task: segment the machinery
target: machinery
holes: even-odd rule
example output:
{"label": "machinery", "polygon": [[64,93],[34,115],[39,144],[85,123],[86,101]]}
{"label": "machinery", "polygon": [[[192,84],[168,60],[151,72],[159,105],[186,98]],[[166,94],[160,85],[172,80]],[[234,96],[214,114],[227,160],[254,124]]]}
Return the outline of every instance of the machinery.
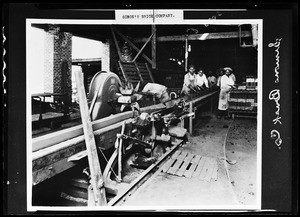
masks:
{"label": "machinery", "polygon": [[[141,112],[138,103],[142,95],[138,92],[138,88],[134,88],[130,83],[122,84],[119,78],[115,73],[102,71],[97,73],[92,80],[90,85],[88,97],[91,119],[95,120],[109,116],[109,115],[119,113],[125,110],[130,110],[134,111],[132,119],[125,121],[122,127],[121,132],[116,135],[115,150],[108,161],[103,174],[105,180],[110,181],[112,172],[116,175],[113,169],[116,163],[118,164],[118,174],[117,180],[121,182],[122,178],[121,172],[122,170],[122,160],[125,155],[133,149],[138,152],[138,156],[141,156],[145,158],[150,158],[154,161],[149,161],[147,162],[154,162],[159,153],[155,153],[155,149],[159,144],[162,148],[163,152],[166,152],[166,148],[170,147],[173,137],[184,137],[187,131],[182,126],[178,126],[181,122],[182,118],[193,116],[194,112],[190,112],[183,99],[179,99],[173,102],[173,106],[151,113]],[[147,167],[147,165],[139,165],[133,162],[135,166]],[[103,154],[100,147],[100,152]]]}
{"label": "machinery", "polygon": [[[102,71],[97,73],[92,80],[89,89],[87,99],[89,107],[89,112],[92,122],[94,135],[102,171],[105,190],[108,194],[117,195],[119,186],[126,184],[122,180],[126,174],[124,166],[131,160],[131,166],[145,169],[159,161],[160,157],[166,154],[180,141],[184,141],[187,130],[184,127],[184,119],[189,118],[189,129],[191,131],[191,123],[195,115],[194,111],[201,102],[210,98],[218,92],[214,91],[206,92],[204,91],[188,101],[183,98],[176,98],[171,100],[168,108],[163,104],[152,105],[147,107],[139,106],[141,94],[128,83],[124,85],[115,73]],[[85,160],[87,156],[87,152],[82,129],[82,125],[69,128],[33,139],[33,154],[32,158],[33,172],[33,186],[37,186],[40,183],[76,166],[86,166]],[[90,176],[89,169],[83,169],[84,173],[79,174],[79,177],[73,177],[68,182],[66,189],[62,192],[61,197],[66,199],[75,197],[86,203],[89,195],[88,190]],[[79,193],[83,195],[79,197]]]}

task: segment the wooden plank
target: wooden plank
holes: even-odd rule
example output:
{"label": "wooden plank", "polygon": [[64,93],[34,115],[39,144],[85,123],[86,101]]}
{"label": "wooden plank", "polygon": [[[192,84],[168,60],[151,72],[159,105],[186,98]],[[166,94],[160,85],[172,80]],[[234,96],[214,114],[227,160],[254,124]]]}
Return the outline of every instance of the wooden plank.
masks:
{"label": "wooden plank", "polygon": [[180,155],[181,151],[182,150],[177,150],[170,158],[162,167],[160,170],[163,172],[167,172],[168,170],[171,166],[176,160],[179,155]]}
{"label": "wooden plank", "polygon": [[[78,140],[74,141],[73,145],[71,147],[68,145],[60,144],[53,146],[47,148],[39,151],[32,154],[32,170],[35,171],[52,164],[58,161],[71,156],[84,150],[85,150],[85,148],[84,143],[80,143],[82,142]],[[60,148],[62,147],[59,146],[66,146],[61,149]]]}
{"label": "wooden plank", "polygon": [[[239,38],[239,32],[237,31],[235,32],[225,32],[213,33],[193,34],[188,35],[187,39],[190,41],[193,40],[203,40],[204,36],[205,38],[205,40],[218,39],[222,39]],[[157,42],[177,41],[183,41],[186,39],[186,35],[176,35],[172,36],[165,36],[157,37]],[[242,31],[241,33],[241,37],[251,37],[252,35],[251,31]],[[146,38],[137,38],[132,41],[138,43],[144,42],[148,39]]]}
{"label": "wooden plank", "polygon": [[183,176],[188,177],[186,178],[191,178],[193,174],[194,173],[196,168],[198,164],[201,159],[201,156],[199,155],[194,155],[196,156],[192,159],[190,168],[184,172]]}
{"label": "wooden plank", "polygon": [[76,164],[72,162],[68,162],[68,159],[66,158],[61,160],[60,160],[48,166],[42,168],[33,172],[32,175],[32,181],[33,185],[36,185],[66,170],[71,168],[76,165]]}
{"label": "wooden plank", "polygon": [[83,71],[79,70],[75,72],[75,76],[77,91],[78,96],[79,100],[80,111],[81,115],[84,134],[87,153],[88,155],[89,168],[90,172],[91,184],[93,188],[95,203],[97,206],[106,205],[107,203],[105,192],[104,183],[101,170],[99,158],[98,157],[96,144],[93,131],[92,125],[91,118],[89,114],[89,109],[83,81]]}
{"label": "wooden plank", "polygon": [[200,174],[199,174],[198,178],[201,180],[205,180],[209,172],[208,172],[211,162],[211,158],[207,157],[207,158],[203,167]]}
{"label": "wooden plank", "polygon": [[136,68],[134,63],[132,63],[122,62],[123,67],[127,69],[133,69],[131,70],[136,71]]}
{"label": "wooden plank", "polygon": [[204,180],[210,182],[212,177],[213,172],[215,167],[215,162],[216,162],[214,158],[211,158],[210,161],[210,165],[208,166],[208,170],[206,176],[205,175]]}
{"label": "wooden plank", "polygon": [[200,174],[202,170],[207,158],[203,156],[202,156],[200,161],[199,162],[195,171],[192,176],[193,177],[198,177]]}
{"label": "wooden plank", "polygon": [[79,187],[77,188],[82,188],[87,190],[89,185],[89,184],[88,180],[86,180],[82,178],[72,178],[70,184],[72,186]]}
{"label": "wooden plank", "polygon": [[135,77],[138,76],[137,72],[129,71],[127,71],[125,72],[127,76]]}
{"label": "wooden plank", "polygon": [[86,199],[87,201],[88,197],[88,194],[87,189],[79,188],[71,187],[67,187],[69,188],[65,189],[65,193],[73,197],[78,198]]}
{"label": "wooden plank", "polygon": [[[48,147],[32,153],[32,167],[34,171],[51,164],[62,159],[67,158],[82,151],[86,149],[85,146],[84,136],[82,135],[55,145]],[[94,132],[95,136],[98,146],[101,144],[105,144],[110,142],[110,140],[115,138],[116,133],[120,132],[122,123],[118,123],[111,126],[101,129]],[[115,142],[113,140],[111,142]],[[113,136],[113,138],[110,137]]]}
{"label": "wooden plank", "polygon": [[[118,155],[118,176],[119,180],[122,180],[122,162],[123,146],[123,140],[121,137],[119,140]],[[121,134],[124,134],[126,124],[125,120],[122,125]]]}
{"label": "wooden plank", "polygon": [[172,174],[174,174],[175,176],[175,174],[183,162],[183,161],[187,155],[189,153],[185,152],[181,152],[181,153],[177,158],[177,160],[173,166],[171,166],[167,172],[167,173]]}
{"label": "wooden plank", "polygon": [[[88,203],[89,202],[85,199],[73,197],[72,196],[67,194],[64,192],[63,191],[60,195],[60,197],[68,201],[72,201],[72,206],[74,206],[74,202],[77,203],[82,206],[83,205],[87,205]],[[78,206],[78,204],[75,205]]]}
{"label": "wooden plank", "polygon": [[190,153],[188,153],[187,157],[184,159],[184,163],[183,164],[180,168],[176,173],[176,175],[180,176],[184,176],[183,175],[186,170],[186,169],[194,157],[196,155],[194,155]]}
{"label": "wooden plank", "polygon": [[[73,127],[72,127],[55,132],[40,136],[32,139],[32,151],[34,152],[42,149],[59,143],[65,141],[72,139],[78,136],[83,136],[83,127],[82,125],[78,125]],[[133,115],[132,111],[128,111],[128,112],[121,113],[114,115],[112,115],[108,117],[94,121],[93,122],[93,130],[95,131],[100,129],[120,122],[127,119],[131,118]]]}
{"label": "wooden plank", "polygon": [[162,172],[167,172],[168,170],[175,161],[177,159],[174,159],[170,158],[162,167],[160,170]]}
{"label": "wooden plank", "polygon": [[[74,138],[78,136],[83,136],[83,129],[82,125],[79,125],[72,127],[55,132],[40,136],[32,139],[32,152],[36,152],[37,151],[51,146]],[[109,116],[92,122],[93,128],[94,131],[116,124],[121,124],[121,122],[128,119],[133,117],[133,113],[132,111],[128,111],[126,112],[125,112]],[[164,105],[160,103],[160,104],[148,106],[143,108],[141,108],[141,112],[150,112],[161,109],[165,108],[165,105]]]}
{"label": "wooden plank", "polygon": [[177,158],[181,153],[182,151],[181,150],[177,150],[171,157],[173,159],[177,159]]}

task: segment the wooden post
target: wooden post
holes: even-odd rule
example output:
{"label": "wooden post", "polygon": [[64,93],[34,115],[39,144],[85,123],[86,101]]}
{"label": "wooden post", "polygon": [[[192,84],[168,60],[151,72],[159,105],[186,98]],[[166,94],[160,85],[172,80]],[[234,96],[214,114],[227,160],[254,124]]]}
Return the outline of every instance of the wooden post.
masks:
{"label": "wooden post", "polygon": [[[119,139],[118,150],[118,178],[121,182],[122,178],[122,162],[123,146],[123,139],[121,138]],[[126,123],[124,120],[122,124],[121,134],[123,135],[125,131]]]}
{"label": "wooden post", "polygon": [[185,41],[185,71],[189,70],[188,69],[188,39],[186,36]]}
{"label": "wooden post", "polygon": [[106,198],[103,178],[102,176],[100,164],[97,152],[97,150],[92,127],[91,119],[89,114],[89,110],[84,86],[83,81],[83,75],[82,70],[75,71],[75,76],[79,102],[81,116],[83,128],[86,147],[88,158],[89,166],[91,177],[91,182],[95,205],[96,206],[106,205],[107,203]]}
{"label": "wooden post", "polygon": [[156,26],[154,25],[152,25],[152,33],[154,33],[153,37],[152,38],[152,69],[156,69],[157,65],[156,67]]}

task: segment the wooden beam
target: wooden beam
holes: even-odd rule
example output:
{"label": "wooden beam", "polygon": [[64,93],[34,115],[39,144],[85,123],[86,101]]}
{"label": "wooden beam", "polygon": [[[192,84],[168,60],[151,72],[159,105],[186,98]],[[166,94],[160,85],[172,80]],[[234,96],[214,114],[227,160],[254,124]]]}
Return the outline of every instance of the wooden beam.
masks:
{"label": "wooden beam", "polygon": [[153,32],[152,33],[145,43],[144,44],[135,57],[132,61],[133,62],[135,62],[138,57],[149,42],[152,38],[155,33],[155,31]]}
{"label": "wooden beam", "polygon": [[157,65],[156,64],[156,39],[157,41],[156,37],[157,39],[156,34],[156,26],[154,25],[152,25],[151,29],[154,34],[152,38],[152,47],[151,45],[152,49],[152,69],[156,69]]}
{"label": "wooden beam", "polygon": [[[139,48],[138,48],[126,37],[118,30],[116,28],[112,27],[114,31],[116,31],[119,35],[121,37],[135,50],[138,52],[139,52]],[[151,64],[152,64],[152,61],[144,54],[140,54]],[[146,38],[145,43],[147,40]]]}
{"label": "wooden beam", "polygon": [[142,83],[144,80],[142,76],[139,68],[137,63],[135,61],[134,64],[136,68],[138,75]]}
{"label": "wooden beam", "polygon": [[[121,138],[119,139],[118,154],[118,179],[121,180],[122,180],[122,163],[123,147],[123,139]],[[121,132],[121,134],[124,134],[126,125],[126,123],[127,122],[123,121]]]}
{"label": "wooden beam", "polygon": [[122,56],[119,45],[118,44],[114,31],[113,27],[110,28],[112,33],[113,38],[117,51],[118,55],[120,60],[122,60]]}
{"label": "wooden beam", "polygon": [[96,207],[97,206],[106,205],[107,203],[106,197],[105,193],[104,182],[101,170],[100,163],[98,156],[96,144],[93,131],[92,124],[90,116],[88,104],[83,81],[83,74],[81,70],[75,72],[76,85],[79,101],[80,110],[82,121],[84,134],[87,153],[89,165],[90,174],[91,178],[91,184],[93,188],[93,194]]}
{"label": "wooden beam", "polygon": [[186,36],[185,43],[185,71],[188,71],[188,40]]}
{"label": "wooden beam", "polygon": [[[237,32],[228,32],[212,33],[194,34],[188,35],[188,40],[204,40],[217,39],[221,39],[240,38],[238,30]],[[177,35],[173,36],[165,36],[157,37],[157,42],[177,41],[185,41],[186,37],[185,35]],[[241,33],[241,37],[252,37],[252,35],[251,31],[242,31]],[[138,38],[133,40],[134,43],[142,43],[148,40],[146,39],[148,38]]]}
{"label": "wooden beam", "polygon": [[[33,182],[33,186],[60,173],[76,165],[70,159],[76,154],[86,150],[85,143],[83,135],[77,137],[63,142],[35,152],[32,155],[32,162]],[[97,148],[103,148],[99,146],[105,143],[109,143],[114,144],[116,138],[116,134],[121,132],[121,128],[122,122],[94,131],[96,141],[100,141],[97,144]],[[51,172],[47,171],[51,169]]]}
{"label": "wooden beam", "polygon": [[[69,140],[78,136],[83,135],[83,126],[81,125],[77,125],[79,126],[76,126],[65,129],[55,132],[34,138],[32,140],[32,151],[35,152],[37,151],[65,141]],[[93,128],[94,131],[117,123],[130,118],[134,116],[132,111],[128,111],[126,112],[125,112],[109,116],[92,122]],[[141,108],[141,111],[145,112],[149,112],[161,109],[165,107],[163,104],[159,104],[161,105],[151,106]]]}

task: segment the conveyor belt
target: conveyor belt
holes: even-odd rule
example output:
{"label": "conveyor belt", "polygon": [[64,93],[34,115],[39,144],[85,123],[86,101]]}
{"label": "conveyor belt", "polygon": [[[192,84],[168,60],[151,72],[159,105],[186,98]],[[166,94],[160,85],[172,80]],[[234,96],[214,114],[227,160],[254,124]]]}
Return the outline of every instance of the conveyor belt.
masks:
{"label": "conveyor belt", "polygon": [[[74,166],[74,162],[67,160],[72,156],[86,149],[85,146],[82,126],[80,125],[74,127],[39,137],[32,139],[32,147],[33,155],[32,153],[33,177],[33,184],[35,185],[60,173]],[[120,132],[122,121],[132,118],[133,112],[125,112],[119,114],[100,119],[93,122],[93,127],[98,148],[104,149],[108,149],[114,145],[115,135]],[[201,94],[198,97],[188,101],[191,105],[211,97],[219,91],[211,91],[205,95]],[[162,104],[158,104],[140,109],[143,112],[151,112],[161,110],[166,107]]]}

